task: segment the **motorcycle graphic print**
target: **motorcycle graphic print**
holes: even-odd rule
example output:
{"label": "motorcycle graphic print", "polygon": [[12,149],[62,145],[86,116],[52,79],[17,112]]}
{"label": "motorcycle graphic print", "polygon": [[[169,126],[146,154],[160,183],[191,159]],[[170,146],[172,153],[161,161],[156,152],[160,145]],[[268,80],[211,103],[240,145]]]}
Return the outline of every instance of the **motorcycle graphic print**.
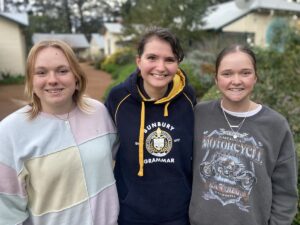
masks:
{"label": "motorcycle graphic print", "polygon": [[205,185],[205,190],[202,197],[206,200],[217,200],[224,206],[230,204],[235,204],[240,210],[248,212],[250,207],[249,202],[251,191],[257,182],[257,178],[255,174],[255,169],[254,164],[262,165],[262,155],[263,151],[261,143],[255,141],[254,137],[249,137],[248,133],[239,134],[238,138],[234,138],[232,132],[222,129],[211,131],[210,133],[205,130],[202,145],[202,151],[205,151],[205,155],[199,166],[199,174]]}

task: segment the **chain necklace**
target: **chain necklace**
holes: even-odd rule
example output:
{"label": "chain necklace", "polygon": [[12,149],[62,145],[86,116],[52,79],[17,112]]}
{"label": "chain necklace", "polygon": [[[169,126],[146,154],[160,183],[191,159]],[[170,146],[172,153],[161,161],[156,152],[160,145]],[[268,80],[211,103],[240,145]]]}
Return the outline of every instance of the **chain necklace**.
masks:
{"label": "chain necklace", "polygon": [[55,114],[52,114],[53,116],[60,120],[66,121],[66,123],[69,119],[70,110],[67,115],[67,118],[64,118],[59,116]]}
{"label": "chain necklace", "polygon": [[[225,119],[227,123],[233,134],[233,138],[236,139],[238,135],[237,135],[239,131],[243,125],[247,117],[246,115],[241,122],[237,125],[232,125],[229,121],[224,110],[224,108],[222,104],[222,100],[221,102],[221,108]],[[250,110],[250,106],[251,104],[250,102],[247,112]],[[237,128],[237,130],[236,131],[232,128]]]}

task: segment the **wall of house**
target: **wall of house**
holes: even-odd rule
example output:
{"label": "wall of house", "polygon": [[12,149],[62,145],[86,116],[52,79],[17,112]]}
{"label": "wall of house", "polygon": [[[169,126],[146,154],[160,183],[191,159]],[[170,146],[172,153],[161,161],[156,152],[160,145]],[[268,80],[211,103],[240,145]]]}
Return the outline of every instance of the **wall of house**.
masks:
{"label": "wall of house", "polygon": [[25,39],[21,29],[18,24],[4,18],[0,17],[0,71],[8,72],[12,75],[24,75],[25,73],[26,52],[25,43]]}
{"label": "wall of house", "polygon": [[116,52],[119,48],[119,45],[118,47],[117,43],[119,40],[119,35],[108,32],[106,32],[104,36],[105,46],[104,50],[104,54],[107,55],[107,56],[112,54]]}
{"label": "wall of house", "polygon": [[[263,47],[267,47],[268,45],[266,38],[267,31],[271,23],[276,17],[277,15],[273,13],[275,12],[270,11],[269,13],[263,12],[258,12],[252,13],[223,28],[224,33],[225,32],[238,32],[249,33],[253,34],[248,36],[254,36],[254,40],[252,40],[252,43],[257,46]],[[291,23],[296,22],[294,23],[299,23],[299,19],[295,20],[292,15],[286,15],[284,17],[288,19]],[[283,17],[281,14],[280,17]]]}
{"label": "wall of house", "polygon": [[224,32],[239,32],[250,33],[254,33],[254,37],[253,44],[262,47],[266,47],[266,34],[267,28],[270,22],[272,21],[273,17],[271,14],[253,13],[251,13],[244,17],[229,25],[224,28],[223,29]]}
{"label": "wall of house", "polygon": [[102,57],[104,53],[104,49],[100,48],[97,42],[94,38],[92,38],[90,44],[90,55],[92,60],[94,60],[98,59]]}

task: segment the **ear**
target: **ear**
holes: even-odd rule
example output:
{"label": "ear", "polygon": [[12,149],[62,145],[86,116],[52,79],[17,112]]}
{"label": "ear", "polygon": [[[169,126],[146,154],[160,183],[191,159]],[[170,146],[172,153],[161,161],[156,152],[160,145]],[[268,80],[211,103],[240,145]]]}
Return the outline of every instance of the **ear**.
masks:
{"label": "ear", "polygon": [[141,60],[140,56],[136,56],[136,64],[139,69],[140,67]]}
{"label": "ear", "polygon": [[215,82],[216,87],[218,84],[217,76],[215,76],[214,80]]}

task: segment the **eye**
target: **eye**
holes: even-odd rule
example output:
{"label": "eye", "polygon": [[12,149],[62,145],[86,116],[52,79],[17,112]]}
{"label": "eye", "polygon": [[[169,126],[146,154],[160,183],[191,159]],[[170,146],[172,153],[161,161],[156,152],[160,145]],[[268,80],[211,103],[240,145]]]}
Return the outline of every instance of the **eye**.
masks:
{"label": "eye", "polygon": [[60,68],[57,70],[58,74],[63,75],[67,74],[69,71],[69,69],[67,68],[61,67],[63,68]]}
{"label": "eye", "polygon": [[150,55],[146,57],[148,58],[146,59],[153,61],[157,58],[155,55]]}
{"label": "eye", "polygon": [[233,74],[231,73],[233,72],[228,71],[224,71],[220,73],[221,76],[228,77]]}
{"label": "eye", "polygon": [[45,70],[38,70],[34,72],[34,75],[41,76],[46,76],[46,74],[47,74]]}
{"label": "eye", "polygon": [[243,75],[241,76],[248,76],[253,74],[253,71],[251,70],[243,70],[241,74]]}
{"label": "eye", "polygon": [[170,57],[168,59],[167,57],[165,61],[169,63],[173,63],[177,62],[176,58]]}

